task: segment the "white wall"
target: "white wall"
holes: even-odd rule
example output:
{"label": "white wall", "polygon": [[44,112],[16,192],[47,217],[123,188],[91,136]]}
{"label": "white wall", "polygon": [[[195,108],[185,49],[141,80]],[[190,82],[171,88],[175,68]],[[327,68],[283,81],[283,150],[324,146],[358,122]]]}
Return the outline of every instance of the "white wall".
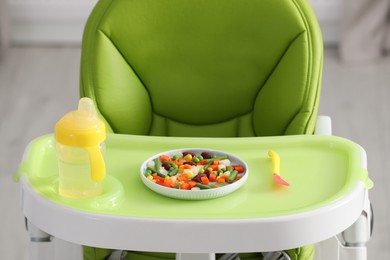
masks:
{"label": "white wall", "polygon": [[337,45],[340,39],[341,35],[341,20],[342,16],[343,0],[309,0],[317,16],[317,18],[320,24],[323,36],[324,42],[327,45]]}
{"label": "white wall", "polygon": [[[19,44],[80,44],[82,33],[86,20],[96,1],[97,0],[8,0],[9,6],[9,12],[11,19],[11,37],[13,42]],[[325,44],[330,45],[336,45],[340,37],[340,24],[342,0],[309,0],[318,17],[322,30]]]}
{"label": "white wall", "polygon": [[84,25],[89,14],[97,0],[8,0],[9,13],[11,17],[11,37],[13,42],[17,44],[80,44]]}

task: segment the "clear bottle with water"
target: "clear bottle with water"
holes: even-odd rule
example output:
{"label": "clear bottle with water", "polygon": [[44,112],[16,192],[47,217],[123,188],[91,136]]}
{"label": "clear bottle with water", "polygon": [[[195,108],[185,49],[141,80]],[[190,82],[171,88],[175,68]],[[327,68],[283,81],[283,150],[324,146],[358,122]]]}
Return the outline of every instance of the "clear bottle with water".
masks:
{"label": "clear bottle with water", "polygon": [[59,168],[59,195],[72,198],[85,198],[97,196],[103,193],[103,188],[102,181],[106,174],[104,158],[106,133],[104,123],[98,118],[93,101],[89,98],[80,98],[78,109],[67,114],[58,121],[55,127],[56,149]]}

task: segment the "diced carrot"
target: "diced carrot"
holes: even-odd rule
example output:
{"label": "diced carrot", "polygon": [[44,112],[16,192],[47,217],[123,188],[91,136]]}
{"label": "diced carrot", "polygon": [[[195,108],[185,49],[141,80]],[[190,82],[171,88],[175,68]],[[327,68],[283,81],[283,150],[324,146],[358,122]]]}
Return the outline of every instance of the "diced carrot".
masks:
{"label": "diced carrot", "polygon": [[207,163],[207,161],[205,160],[201,160],[199,163],[199,164],[204,165],[208,164]]}
{"label": "diced carrot", "polygon": [[167,185],[164,181],[160,180],[159,179],[156,183],[156,184],[167,187]]}
{"label": "diced carrot", "polygon": [[180,187],[182,188],[180,189],[188,190],[192,189],[191,188],[190,184],[186,182],[183,182]]}
{"label": "diced carrot", "polygon": [[187,174],[180,174],[178,178],[176,178],[180,181],[187,181],[188,179]]}
{"label": "diced carrot", "polygon": [[207,176],[203,176],[202,178],[201,176],[201,183],[205,185],[208,185],[209,183],[209,178],[208,180]]}
{"label": "diced carrot", "polygon": [[210,173],[209,177],[209,181],[213,182],[217,181],[216,180],[217,175],[213,173]]}
{"label": "diced carrot", "polygon": [[194,181],[190,181],[186,182],[191,186],[191,188],[195,187],[197,183]]}
{"label": "diced carrot", "polygon": [[226,183],[227,176],[225,175],[221,175],[217,177],[216,180],[218,183]]}
{"label": "diced carrot", "polygon": [[173,162],[178,166],[181,166],[183,163],[182,162],[178,160],[174,160]]}
{"label": "diced carrot", "polygon": [[218,171],[219,167],[218,169],[218,165],[217,165],[213,164],[215,165],[210,165],[209,169],[210,167],[212,170],[213,171]]}
{"label": "diced carrot", "polygon": [[164,178],[159,176],[155,173],[151,174],[152,177],[153,175],[153,179],[157,181],[164,181]]}
{"label": "diced carrot", "polygon": [[226,180],[228,177],[227,175],[223,174],[218,177],[223,178]]}
{"label": "diced carrot", "polygon": [[218,159],[214,159],[213,161],[213,165],[218,165],[219,164],[219,160]]}
{"label": "diced carrot", "polygon": [[184,169],[191,169],[192,166],[189,164],[184,164]]}
{"label": "diced carrot", "polygon": [[234,165],[232,166],[234,170],[235,170],[239,173],[243,173],[244,171],[244,170],[243,166],[239,165]]}
{"label": "diced carrot", "polygon": [[220,183],[226,183],[226,182],[225,178],[217,178],[217,182]]}
{"label": "diced carrot", "polygon": [[160,160],[161,162],[166,161],[171,161],[171,158],[169,156],[165,155],[161,155],[160,158]]}
{"label": "diced carrot", "polygon": [[172,187],[175,185],[172,179],[168,178],[163,180],[165,181],[164,182],[167,186]]}

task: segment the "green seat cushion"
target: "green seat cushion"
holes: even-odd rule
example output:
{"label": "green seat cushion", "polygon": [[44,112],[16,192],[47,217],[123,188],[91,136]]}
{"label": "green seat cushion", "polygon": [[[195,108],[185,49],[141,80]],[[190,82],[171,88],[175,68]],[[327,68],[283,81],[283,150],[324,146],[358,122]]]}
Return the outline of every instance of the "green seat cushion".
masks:
{"label": "green seat cushion", "polygon": [[101,114],[114,132],[129,134],[179,136],[222,136],[237,137],[313,133],[316,112],[317,113],[322,61],[322,48],[321,35],[317,22],[306,0],[228,0],[224,1],[212,0],[203,1],[157,0],[130,1],[125,0],[100,0],[89,20],[84,34],[81,70],[81,94],[94,99]]}

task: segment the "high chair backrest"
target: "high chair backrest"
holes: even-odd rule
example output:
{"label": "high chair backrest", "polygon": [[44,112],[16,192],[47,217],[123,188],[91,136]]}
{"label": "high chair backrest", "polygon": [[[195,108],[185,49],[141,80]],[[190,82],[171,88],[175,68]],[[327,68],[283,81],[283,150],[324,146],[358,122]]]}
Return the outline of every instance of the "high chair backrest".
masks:
{"label": "high chair backrest", "polygon": [[296,134],[313,134],[319,101],[323,52],[321,33],[315,16],[307,0],[100,0],[91,14],[85,29],[82,50],[81,75],[81,95],[93,98],[99,111],[113,132],[142,135],[232,137]]}

